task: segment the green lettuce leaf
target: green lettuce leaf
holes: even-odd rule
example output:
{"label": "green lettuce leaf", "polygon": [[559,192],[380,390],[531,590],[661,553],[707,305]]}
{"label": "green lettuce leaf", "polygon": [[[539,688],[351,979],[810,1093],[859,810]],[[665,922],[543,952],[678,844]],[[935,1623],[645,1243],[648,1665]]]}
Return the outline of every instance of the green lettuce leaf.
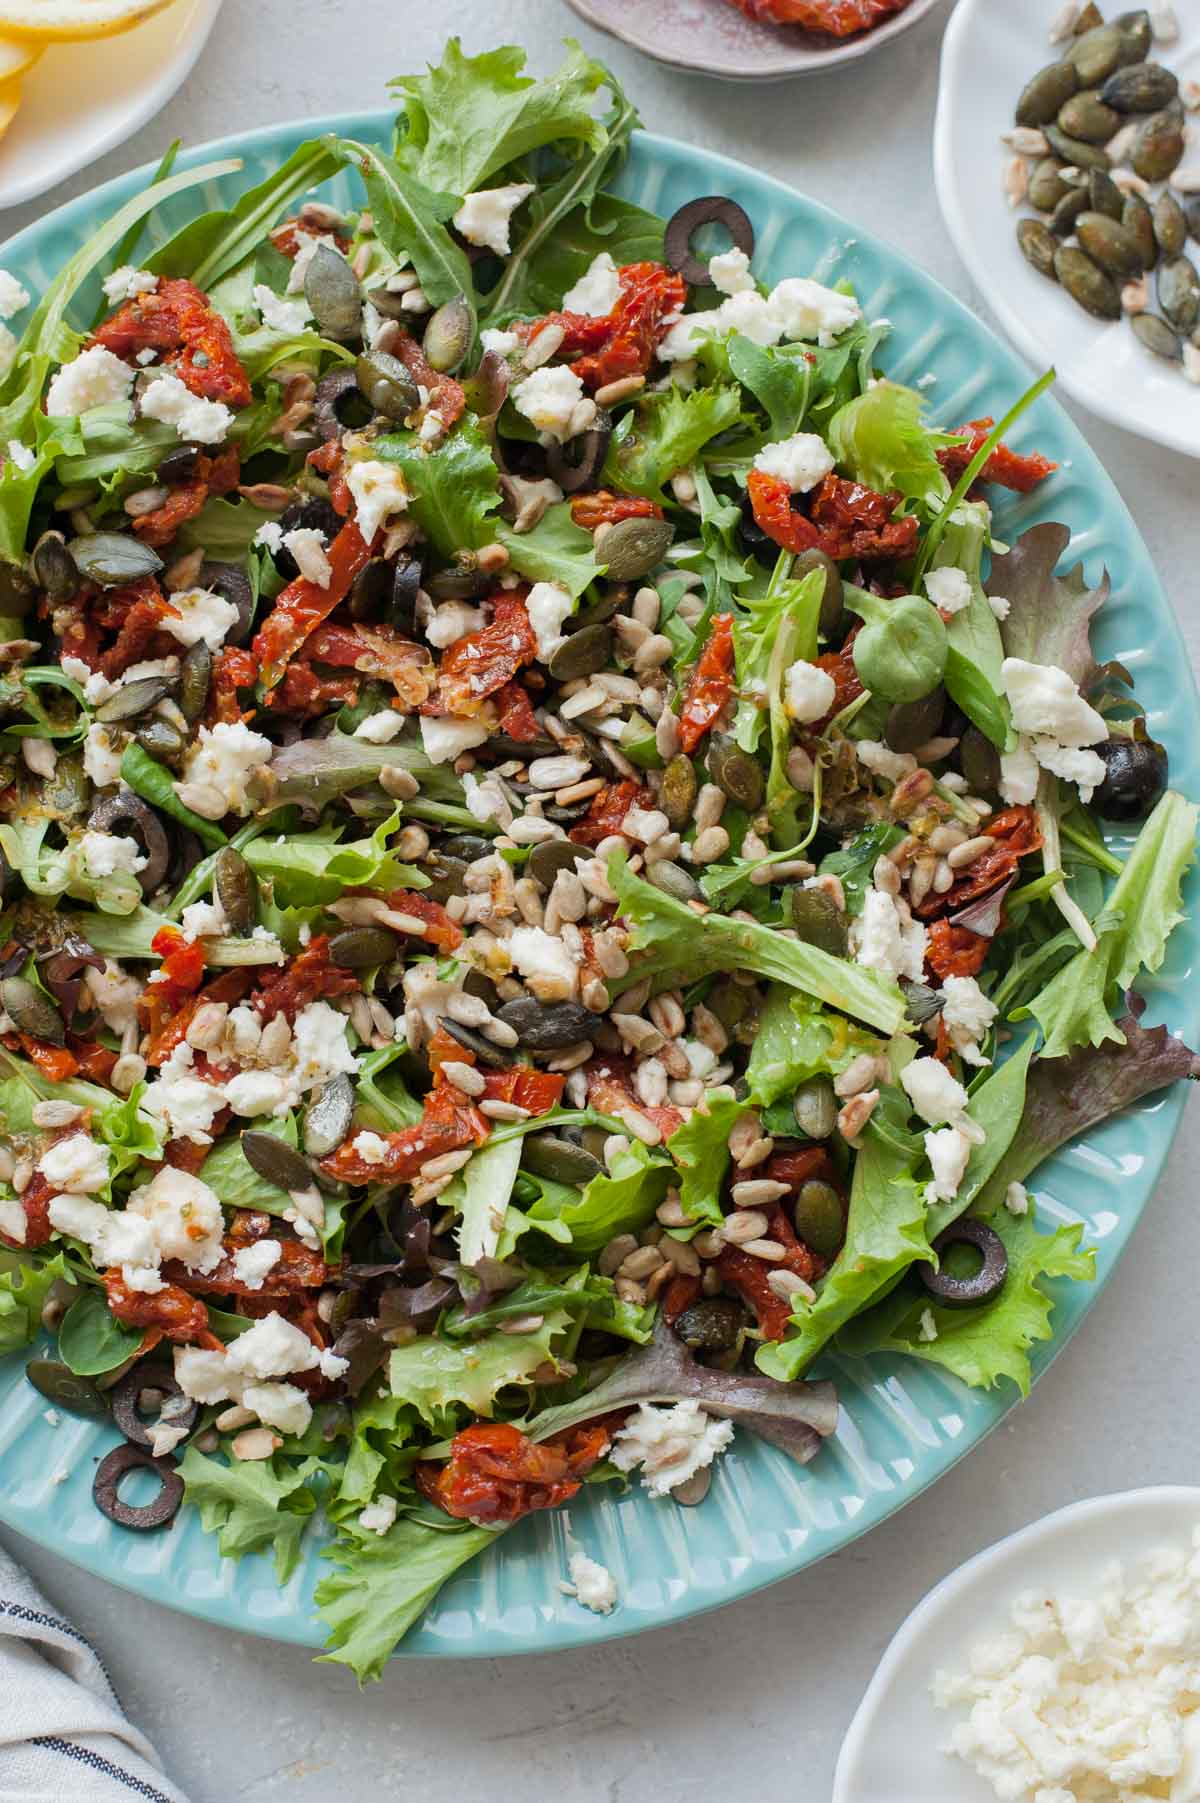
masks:
{"label": "green lettuce leaf", "polygon": [[202,1454],[189,1444],[178,1469],[185,1485],[185,1501],[197,1507],[204,1531],[216,1534],[221,1557],[237,1560],[245,1554],[273,1548],[276,1577],[281,1586],[291,1578],[299,1559],[301,1537],[316,1507],[316,1496],[309,1482],[320,1468],[320,1460],[311,1457],[297,1466],[277,1454],[271,1460],[225,1462]]}
{"label": "green lettuce leaf", "polygon": [[[239,1136],[220,1140],[207,1154],[198,1175],[217,1195],[226,1208],[252,1210],[280,1216],[293,1205],[288,1192],[259,1175],[245,1158]],[[253,1121],[254,1131],[271,1133],[293,1149],[299,1146],[299,1134],[294,1116],[290,1113],[281,1119],[266,1117]]]}
{"label": "green lettuce leaf", "polygon": [[384,1393],[371,1397],[360,1397],[354,1407],[352,1430],[345,1463],[338,1475],[336,1495],[326,1503],[326,1512],[332,1522],[338,1523],[359,1512],[375,1498],[381,1479],[387,1476],[397,1485],[402,1479],[397,1458],[413,1435],[413,1412],[398,1398]]}
{"label": "green lettuce leaf", "polygon": [[410,1094],[400,1071],[391,1069],[408,1050],[402,1041],[369,1053],[363,1058],[356,1081],[357,1101],[360,1108],[369,1109],[387,1131],[399,1131],[418,1122],[423,1114],[422,1104]]}
{"label": "green lettuce leaf", "polygon": [[242,193],[230,208],[213,210],[190,221],[147,258],[146,266],[159,275],[187,277],[207,291],[253,254],[271,227],[289,206],[334,174],[339,164],[326,144],[311,140],[299,145],[292,155],[260,183]]}
{"label": "green lettuce leaf", "polygon": [[227,835],[212,821],[201,817],[185,806],[176,796],[172,771],[152,757],[132,739],[123,752],[120,772],[123,782],[144,800],[192,830],[210,850],[217,850],[227,842]]}
{"label": "green lettuce leaf", "polygon": [[305,834],[260,836],[245,846],[243,855],[258,878],[272,881],[276,901],[303,907],[337,900],[346,888],[420,889],[428,886],[428,878],[415,867],[398,861],[388,849],[387,841],[399,828],[401,816],[399,808],[366,839],[340,842],[342,827],[336,826]]}
{"label": "green lettuce leaf", "polygon": [[747,969],[820,1000],[889,1037],[906,1028],[906,1002],[894,979],[830,955],[807,943],[787,939],[769,927],[733,919],[714,913],[698,917],[688,906],[631,874],[624,853],[614,853],[608,863],[608,880],[618,895],[620,910],[632,928],[631,949],[651,954],[635,966],[634,979],[671,971],[692,980],[711,971]]}
{"label": "green lettuce leaf", "polygon": [[760,345],[736,331],[728,341],[727,352],[730,371],[762,406],[769,419],[772,436],[777,439],[786,438],[798,431],[807,408],[811,381],[811,369],[800,346],[784,349]]}
{"label": "green lettuce leaf", "polygon": [[508,550],[511,568],[531,582],[546,581],[559,583],[575,598],[582,594],[605,566],[596,560],[593,535],[573,523],[569,501],[552,505],[532,530],[518,535],[505,523],[497,523],[492,536]]}
{"label": "green lettuce leaf", "polygon": [[927,506],[940,504],[949,494],[949,483],[937,460],[936,450],[959,442],[955,435],[935,432],[921,422],[925,399],[916,391],[883,379],[840,408],[829,422],[826,437],[839,465],[856,480],[880,492],[896,490],[907,499]]}
{"label": "green lettuce leaf", "polygon": [[[542,237],[536,249],[521,261],[519,285],[510,289],[510,308],[532,315],[542,315],[559,309],[564,294],[584,275],[597,255],[607,250],[617,267],[642,261],[663,261],[663,221],[652,214],[610,193],[596,193],[588,205],[578,205],[561,220],[551,235]],[[537,195],[528,204],[536,209]]]}
{"label": "green lettuce leaf", "polygon": [[785,680],[789,668],[800,659],[810,663],[817,657],[819,613],[825,585],[825,573],[818,568],[786,586],[792,591],[791,601],[779,621],[767,669],[770,759],[765,796],[765,809],[769,819],[772,843],[778,851],[796,844],[800,835],[799,810],[807,804],[788,778],[787,762],[793,744],[791,719],[786,709]]}
{"label": "green lettuce leaf", "polygon": [[474,1152],[468,1163],[456,1174],[439,1199],[441,1205],[454,1210],[459,1216],[456,1232],[461,1262],[470,1268],[486,1257],[495,1257],[504,1231],[506,1212],[520,1162],[522,1143],[519,1138],[505,1141],[488,1142]]}
{"label": "green lettuce leaf", "polygon": [[459,1531],[438,1530],[404,1517],[383,1536],[345,1531],[323,1554],[336,1568],[316,1586],[315,1601],[330,1630],[328,1643],[333,1650],[321,1656],[324,1661],[349,1665],[361,1682],[379,1678],[391,1652],[457,1569],[493,1544],[503,1531],[463,1525]]}
{"label": "green lettuce leaf", "polygon": [[[811,643],[813,649],[797,653],[811,658],[816,652],[815,623],[812,618],[812,601],[820,586],[812,581],[818,571],[793,582],[789,577],[792,559],[782,553],[762,595],[738,595],[733,627],[737,687],[757,696],[767,692],[774,649],[787,621],[796,613],[800,628],[799,637],[802,643]],[[756,749],[769,714],[756,700],[745,699],[738,705],[733,732],[739,747],[750,752]]]}
{"label": "green lettuce leaf", "polygon": [[[63,1100],[91,1110],[91,1130],[111,1150],[111,1174],[114,1178],[144,1160],[156,1161],[161,1158],[164,1132],[162,1122],[139,1111],[146,1085],[138,1084],[126,1098],[116,1097],[113,1092],[79,1077],[54,1081],[43,1076],[31,1062],[0,1047],[0,1119],[8,1136],[33,1132],[32,1107],[41,1100]],[[111,1182],[100,1193],[105,1200],[111,1199]]]}
{"label": "green lettuce leaf", "polygon": [[606,80],[606,71],[570,41],[566,60],[551,77],[539,80],[523,75],[525,51],[509,44],[470,58],[456,36],[447,42],[439,65],[431,65],[425,74],[397,76],[389,85],[402,97],[402,133],[396,160],[428,189],[461,196],[490,184],[509,164],[561,139],[595,150],[605,144],[607,133],[593,110],[594,95]]}
{"label": "green lettuce leaf", "polygon": [[956,567],[967,576],[972,594],[968,605],[952,615],[947,627],[948,648],[944,680],[949,695],[983,733],[1002,751],[1011,739],[1011,709],[1003,691],[1001,668],[1005,655],[1000,626],[989,605],[982,584],[982,557],[990,541],[990,511],[985,504],[962,502],[950,517],[930,568]]}
{"label": "green lettuce leaf", "polygon": [[813,1001],[781,984],[772,984],[758,1022],[746,1072],[751,1097],[756,1105],[767,1106],[818,1073],[839,1074],[861,1053],[879,1054],[884,1048],[879,1040],[839,1015],[828,1012]]}
{"label": "green lettuce leaf", "polygon": [[[1044,1287],[1046,1279],[1095,1280],[1095,1251],[1079,1249],[1084,1224],[1077,1223],[1046,1234],[1037,1230],[1032,1211],[1021,1217],[1001,1210],[991,1221],[1007,1249],[1010,1266],[1005,1284],[995,1301],[974,1309],[950,1309],[935,1303],[923,1289],[914,1293],[906,1286],[858,1318],[838,1339],[838,1350],[857,1356],[884,1351],[902,1353],[943,1367],[974,1388],[990,1388],[1007,1378],[1026,1396],[1031,1386],[1030,1347],[1054,1337],[1051,1322],[1055,1298]],[[969,1271],[971,1254],[950,1253],[947,1268],[953,1271],[960,1256]],[[937,1337],[926,1338],[931,1321]]]}
{"label": "green lettuce leaf", "polygon": [[664,486],[671,476],[692,464],[709,441],[737,421],[743,407],[737,387],[726,385],[699,387],[689,393],[673,385],[668,391],[645,395],[625,418],[611,440],[602,479],[605,486],[662,501]]}
{"label": "green lettuce leaf", "polygon": [[51,1286],[57,1279],[69,1279],[70,1273],[60,1252],[37,1262],[20,1255],[0,1250],[0,1355],[11,1353],[31,1343],[41,1330],[41,1312]]}
{"label": "green lettuce leaf", "polygon": [[446,227],[459,202],[454,193],[432,191],[378,146],[349,139],[332,137],[325,141],[341,162],[355,168],[361,176],[379,239],[401,266],[411,260],[428,300],[434,308],[460,295],[473,305],[474,291],[470,261]]}
{"label": "green lettuce leaf", "polygon": [[597,1254],[617,1233],[637,1232],[648,1225],[670,1186],[672,1172],[661,1156],[638,1142],[631,1141],[627,1149],[614,1153],[611,1168],[593,1177],[583,1188],[538,1179],[542,1195],[525,1210],[530,1225],[547,1233],[552,1225],[564,1231],[573,1249],[581,1254]]}
{"label": "green lettuce leaf", "polygon": [[552,1310],[536,1332],[516,1336],[494,1332],[469,1341],[453,1342],[427,1335],[392,1351],[389,1363],[389,1385],[391,1392],[413,1406],[424,1422],[436,1428],[446,1409],[462,1403],[474,1417],[493,1417],[497,1392],[509,1385],[529,1385],[536,1369],[552,1357],[551,1343],[567,1325],[570,1317],[563,1310]]}
{"label": "green lettuce leaf", "polygon": [[1028,1006],[1045,1033],[1044,1057],[1058,1058],[1078,1046],[1122,1039],[1122,1033],[1109,1014],[1109,1005],[1114,992],[1129,987],[1142,969],[1152,972],[1160,968],[1170,933],[1182,919],[1181,879],[1195,858],[1197,822],[1200,809],[1175,792],[1167,790],[1143,826],[1122,873],[1094,924],[1098,941],[1095,951],[1081,950],[1050,981]]}
{"label": "green lettuce leaf", "polygon": [[706,1113],[698,1110],[668,1138],[667,1148],[679,1172],[679,1196],[684,1212],[695,1221],[717,1225],[723,1218],[720,1195],[730,1161],[729,1138],[736,1124],[750,1112],[749,1104],[730,1097],[711,1097]]}
{"label": "green lettuce leaf", "polygon": [[143,1328],[125,1326],[110,1313],[103,1290],[89,1285],[68,1308],[59,1328],[58,1339],[58,1354],[75,1375],[98,1376],[117,1369],[137,1353],[144,1336]]}
{"label": "green lettuce leaf", "polygon": [[411,494],[408,511],[441,555],[448,558],[461,548],[476,548],[496,537],[496,523],[489,517],[500,504],[498,471],[487,440],[474,418],[468,414],[433,452],[422,445],[415,433],[389,433],[372,442],[371,456],[400,466]]}

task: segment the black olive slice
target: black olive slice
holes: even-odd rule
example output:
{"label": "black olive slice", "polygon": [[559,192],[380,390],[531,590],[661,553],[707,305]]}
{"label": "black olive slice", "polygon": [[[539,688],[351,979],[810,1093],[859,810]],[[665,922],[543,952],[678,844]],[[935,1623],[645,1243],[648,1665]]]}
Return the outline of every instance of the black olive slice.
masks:
{"label": "black olive slice", "polygon": [[[138,1531],[148,1531],[167,1525],[177,1513],[184,1497],[184,1485],[173,1460],[155,1458],[138,1445],[126,1443],[113,1449],[98,1465],[93,1484],[93,1498],[100,1511],[116,1524]],[[124,1503],[118,1493],[121,1481],[127,1473],[136,1469],[146,1470],[161,1478],[161,1490],[151,1503],[137,1507]]]}
{"label": "black olive slice", "polygon": [[599,410],[591,428],[561,444],[551,444],[546,453],[546,469],[566,494],[597,488],[612,434],[612,419],[605,411]]}
{"label": "black olive slice", "polygon": [[[110,1395],[113,1418],[128,1442],[145,1449],[151,1446],[151,1427],[159,1424],[157,1419],[149,1425],[141,1416],[138,1400],[146,1390],[162,1392],[164,1402],[170,1397],[182,1397],[183,1393],[175,1379],[171,1367],[165,1363],[141,1361],[130,1369],[111,1390]],[[197,1405],[188,1398],[187,1406],[173,1414],[162,1424],[190,1429],[196,1419]]]}
{"label": "black olive slice", "polygon": [[919,1264],[917,1269],[922,1282],[928,1292],[944,1306],[952,1308],[969,1308],[992,1301],[1003,1288],[1008,1272],[1008,1255],[1003,1242],[992,1228],[977,1218],[965,1216],[943,1231],[933,1242],[933,1249],[940,1256],[956,1243],[974,1246],[982,1255],[982,1263],[976,1272],[964,1279],[953,1276],[944,1269],[935,1270],[931,1264]]}
{"label": "black olive slice", "polygon": [[1166,751],[1161,745],[1147,738],[1137,740],[1124,737],[1115,737],[1094,747],[1105,766],[1105,776],[1094,795],[1092,805],[1102,818],[1124,823],[1133,823],[1146,818],[1153,809],[1166,787],[1168,767]]}
{"label": "black olive slice", "polygon": [[708,261],[697,256],[691,251],[691,239],[703,225],[714,223],[724,226],[732,238],[734,245],[749,257],[753,255],[755,236],[752,224],[744,209],[730,198],[718,195],[698,198],[682,206],[667,224],[664,236],[664,253],[666,263],[681,274],[690,286],[701,286],[710,284]]}

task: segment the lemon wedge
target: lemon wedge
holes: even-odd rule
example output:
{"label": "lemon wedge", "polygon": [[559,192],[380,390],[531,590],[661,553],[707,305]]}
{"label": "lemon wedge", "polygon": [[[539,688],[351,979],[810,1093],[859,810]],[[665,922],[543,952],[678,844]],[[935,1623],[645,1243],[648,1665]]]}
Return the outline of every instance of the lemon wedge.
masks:
{"label": "lemon wedge", "polygon": [[168,5],[172,0],[0,0],[0,33],[28,38],[41,43],[104,37],[131,29]]}
{"label": "lemon wedge", "polygon": [[21,99],[21,81],[15,77],[0,81],[0,139],[7,132],[18,110]]}
{"label": "lemon wedge", "polygon": [[0,84],[8,83],[11,79],[22,74],[36,62],[42,53],[43,46],[30,40],[4,37],[0,35]]}

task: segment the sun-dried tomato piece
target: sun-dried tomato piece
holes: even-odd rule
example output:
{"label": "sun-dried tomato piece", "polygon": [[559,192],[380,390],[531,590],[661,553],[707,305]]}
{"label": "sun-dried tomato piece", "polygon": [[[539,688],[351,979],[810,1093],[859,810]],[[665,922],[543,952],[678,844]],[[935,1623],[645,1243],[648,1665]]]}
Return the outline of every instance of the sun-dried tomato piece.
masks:
{"label": "sun-dried tomato piece", "polygon": [[449,1462],[441,1467],[427,1461],[415,1467],[416,1484],[426,1498],[453,1517],[484,1524],[512,1522],[533,1511],[555,1507],[576,1495],[585,1476],[606,1453],[612,1441],[612,1429],[600,1421],[569,1429],[539,1445],[507,1423],[477,1423],[453,1437]]}
{"label": "sun-dried tomato piece", "polygon": [[327,585],[322,587],[300,575],[283,589],[253,640],[253,650],[260,663],[263,683],[269,689],[280,680],[289,661],[298,653],[309,636],[334,610],[347,595],[354,580],[370,559],[370,550],[354,521],[348,520],[325,551],[332,571]]}
{"label": "sun-dried tomato piece", "polygon": [[[456,641],[445,651],[438,669],[437,699],[441,710],[461,718],[479,714],[485,700],[508,685],[521,669],[535,660],[539,651],[525,605],[525,591],[501,591],[491,598],[493,618],[489,625]],[[429,713],[436,711],[428,705],[422,711]]]}
{"label": "sun-dried tomato piece", "polygon": [[[97,629],[95,653],[84,660],[111,680],[121,675],[133,664],[151,655],[165,654],[168,648],[178,651],[178,643],[163,633],[164,622],[173,612],[154,576],[146,576],[134,582],[106,590],[85,603],[92,626]],[[102,654],[98,651],[99,633],[116,632],[116,642]],[[69,642],[68,632],[63,638],[63,652],[79,653]]]}
{"label": "sun-dried tomato piece", "polygon": [[780,547],[795,554],[817,547],[820,537],[818,530],[806,516],[792,507],[792,492],[785,479],[752,468],[747,479],[747,492],[751,502],[754,520],[758,527]]}
{"label": "sun-dried tomato piece", "polygon": [[310,636],[301,655],[306,662],[355,671],[361,675],[392,683],[406,709],[416,707],[427,698],[435,680],[435,670],[428,648],[404,638],[390,626],[342,625],[327,623],[318,627]]}
{"label": "sun-dried tomato piece", "polygon": [[325,442],[307,454],[306,463],[328,479],[330,501],[336,513],[343,518],[348,517],[355,503],[344,474],[346,454],[340,437]]}
{"label": "sun-dried tomato piece", "polygon": [[169,543],[184,523],[199,514],[209,497],[229,494],[237,485],[240,472],[240,454],[236,446],[228,446],[214,457],[202,453],[197,458],[193,476],[186,482],[171,489],[167,501],[159,508],[133,520],[134,533],[150,546],[160,547]]}
{"label": "sun-dried tomato piece", "polygon": [[[1040,454],[1021,455],[1002,443],[990,454],[977,480],[997,484],[1019,493],[1029,493],[1059,467]],[[967,442],[961,445],[945,447],[937,453],[939,463],[951,483],[956,484],[986,440],[994,425],[993,417],[986,416],[957,429],[959,433],[967,435]]]}
{"label": "sun-dried tomato piece", "polygon": [[700,1278],[681,1273],[670,1280],[661,1296],[660,1307],[664,1320],[672,1326],[678,1318],[699,1299],[702,1293],[702,1286]]}
{"label": "sun-dried tomato piece", "polygon": [[184,278],[163,278],[155,291],[128,299],[97,329],[90,343],[102,345],[130,364],[141,350],[155,350],[163,355],[159,366],[170,370],[196,395],[238,409],[250,404],[251,384],[234,350],[232,335],[226,322],[196,285]]}
{"label": "sun-dried tomato piece", "polygon": [[615,1054],[605,1054],[591,1060],[584,1068],[589,1104],[603,1113],[617,1117],[622,1108],[633,1108],[653,1121],[666,1140],[683,1124],[684,1117],[680,1110],[670,1105],[647,1105],[638,1100],[633,1087],[633,1065],[631,1059]]}
{"label": "sun-dried tomato piece", "polygon": [[938,919],[929,926],[925,963],[928,970],[939,983],[951,976],[975,976],[982,967],[987,957],[991,940],[964,927],[953,926],[945,919]]}
{"label": "sun-dried tomato piece", "polygon": [[298,659],[288,665],[280,682],[263,698],[269,711],[301,719],[313,719],[329,713],[332,709],[356,705],[361,681],[357,676],[318,673],[306,660]]}
{"label": "sun-dried tomato piece", "polygon": [[689,680],[679,715],[679,736],[682,750],[691,755],[720,716],[732,693],[734,672],[733,614],[718,614],[713,617],[709,636]]}
{"label": "sun-dried tomato piece", "polygon": [[423,939],[441,952],[447,954],[455,951],[462,945],[464,936],[460,927],[448,914],[443,906],[419,893],[406,890],[397,890],[389,893],[386,899],[388,908],[397,913],[409,915],[426,923]]}
{"label": "sun-dried tomato piece", "polygon": [[222,648],[215,657],[204,721],[210,727],[219,722],[234,724],[251,720],[255,712],[254,708],[242,709],[237,692],[253,690],[257,681],[257,666],[253,654],[245,648],[227,646]]}
{"label": "sun-dried tomato piece", "polygon": [[898,492],[882,494],[864,485],[830,474],[823,480],[811,500],[810,519],[819,532],[819,548],[837,562],[854,557],[865,562],[886,559],[902,560],[914,553],[919,529],[916,517],[891,518],[902,497]]}
{"label": "sun-dried tomato piece", "polygon": [[835,697],[830,709],[823,719],[813,723],[812,731],[818,733],[829,721],[863,693],[864,689],[853,658],[853,643],[861,627],[857,625],[850,631],[840,651],[823,653],[814,660],[817,667],[829,674],[835,684]]}
{"label": "sun-dried tomato piece", "polygon": [[353,972],[334,965],[329,960],[329,936],[323,934],[314,936],[306,947],[283,966],[270,970],[252,997],[252,1003],[265,1025],[282,1012],[293,1026],[297,1015],[308,1004],[321,999],[332,999],[357,992],[361,987],[359,979]]}
{"label": "sun-dried tomato piece", "polygon": [[202,1301],[177,1286],[168,1284],[154,1293],[134,1291],[127,1286],[119,1268],[105,1271],[104,1280],[109,1309],[114,1318],[127,1325],[156,1328],[167,1339],[184,1344],[195,1344],[212,1351],[223,1351],[222,1342],[211,1332],[207,1307]]}
{"label": "sun-dried tomato piece", "polygon": [[405,332],[389,345],[390,353],[402,362],[416,383],[428,392],[427,410],[436,411],[447,429],[461,417],[466,405],[465,392],[461,385],[450,376],[434,370],[415,338]]}
{"label": "sun-dried tomato piece", "polygon": [[840,38],[870,30],[909,5],[909,0],[728,0],[751,19],[762,23],[791,26]]}
{"label": "sun-dried tomato piece", "polygon": [[646,498],[634,495],[619,495],[607,490],[599,490],[588,493],[576,495],[570,503],[573,524],[592,532],[601,525],[637,517],[664,518],[663,507]]}
{"label": "sun-dried tomato piece", "polygon": [[11,1050],[20,1051],[33,1063],[42,1075],[52,1082],[61,1082],[78,1074],[79,1062],[71,1051],[34,1038],[24,1033],[5,1034],[3,1043]]}
{"label": "sun-dried tomato piece", "polygon": [[1023,805],[1010,808],[982,823],[982,830],[995,841],[962,874],[944,895],[927,897],[914,911],[923,918],[950,914],[998,887],[1014,874],[1021,858],[1039,849],[1043,842],[1033,807]]}
{"label": "sun-dried tomato piece", "polygon": [[565,1076],[536,1070],[527,1066],[515,1066],[500,1070],[492,1070],[484,1073],[486,1099],[510,1102],[525,1109],[533,1116],[541,1116],[559,1105],[565,1084]]}
{"label": "sun-dried tomato piece", "polygon": [[778,1152],[772,1155],[763,1168],[762,1176],[769,1181],[786,1183],[792,1190],[798,1190],[803,1183],[811,1181],[833,1182],[834,1173],[832,1162],[824,1147],[814,1146],[795,1150]]}
{"label": "sun-dried tomato piece", "polygon": [[253,1241],[233,1242],[233,1235],[226,1235],[228,1249],[218,1265],[205,1274],[195,1273],[176,1260],[163,1263],[162,1273],[168,1282],[192,1294],[215,1294],[283,1298],[322,1288],[328,1283],[331,1273],[321,1253],[293,1239],[281,1239],[279,1260],[253,1290],[235,1274],[234,1256],[240,1247]]}
{"label": "sun-dried tomato piece", "polygon": [[619,833],[627,813],[634,807],[652,807],[654,803],[652,791],[634,779],[627,778],[607,785],[592,797],[587,814],[569,830],[568,836],[575,844],[594,847],[611,835]]}
{"label": "sun-dried tomato piece", "polygon": [[234,1004],[246,995],[253,980],[253,971],[243,968],[224,971],[197,993],[172,1006],[167,998],[157,993],[165,986],[158,984],[149,984],[138,1003],[139,1017],[151,1036],[144,1056],[151,1067],[157,1068],[166,1062],[177,1045],[181,1043],[198,1008],[206,1002]]}
{"label": "sun-dried tomato piece", "polygon": [[80,1038],[73,1034],[68,1034],[68,1046],[76,1061],[78,1073],[93,1082],[107,1086],[114,1066],[117,1062],[118,1054],[94,1041]]}
{"label": "sun-dried tomato piece", "polygon": [[186,940],[181,929],[173,926],[164,926],[157,931],[151,941],[151,950],[162,959],[159,970],[155,975],[153,988],[160,991],[163,1002],[171,1009],[176,1008],[199,987],[203,980],[205,965],[204,949],[198,940]]}
{"label": "sun-dried tomato piece", "polygon": [[412,1180],[426,1162],[442,1154],[483,1143],[490,1131],[490,1122],[452,1085],[444,1082],[427,1092],[422,1120],[414,1126],[385,1135],[385,1153],[378,1162],[368,1163],[355,1151],[349,1139],[321,1163],[321,1169],[337,1180],[357,1184]]}
{"label": "sun-dried tomato piece", "polygon": [[785,1258],[769,1263],[730,1244],[723,1248],[716,1262],[720,1275],[754,1312],[760,1329],[768,1340],[779,1340],[785,1336],[792,1309],[790,1304],[775,1294],[768,1281],[771,1270],[787,1269],[811,1284],[825,1272],[825,1262],[797,1238],[782,1208],[777,1206],[769,1213],[766,1237],[785,1247]]}
{"label": "sun-dried tomato piece", "polygon": [[519,683],[510,682],[497,692],[495,699],[498,717],[498,731],[517,743],[530,743],[540,738],[542,730],[535,716],[532,703],[527,692]]}
{"label": "sun-dried tomato piece", "polygon": [[40,1171],[35,1171],[23,1193],[18,1199],[24,1211],[25,1221],[25,1235],[19,1241],[0,1230],[0,1244],[16,1249],[33,1250],[48,1244],[54,1230],[49,1219],[48,1207],[55,1190]]}
{"label": "sun-dried tomato piece", "polygon": [[681,310],[686,298],[686,286],[682,277],[659,263],[647,261],[622,266],[619,270],[620,293],[609,315],[597,317],[568,312],[553,313],[529,329],[530,338],[546,324],[561,325],[565,334],[559,352],[564,359],[576,358],[571,367],[587,387],[593,390],[617,379],[648,372],[668,316]]}

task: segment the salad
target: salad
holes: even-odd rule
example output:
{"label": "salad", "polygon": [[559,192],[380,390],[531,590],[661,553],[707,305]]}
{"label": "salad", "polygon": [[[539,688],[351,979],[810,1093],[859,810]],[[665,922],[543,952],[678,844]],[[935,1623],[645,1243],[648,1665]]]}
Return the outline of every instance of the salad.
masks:
{"label": "salad", "polygon": [[[848,287],[755,275],[753,222],[728,198],[696,199],[665,223],[610,191],[637,118],[611,74],[573,45],[554,78],[530,80],[515,48],[469,57],[451,40],[440,66],[396,82],[401,109],[391,148],[332,137],[304,144],[264,182],[151,246],[147,216],[238,166],[163,167],[36,299],[7,273],[0,415],[0,853],[0,1339],[52,1405],[115,1420],[125,1439],[97,1468],[95,1503],[130,1531],[152,1531],[193,1506],[228,1558],[271,1548],[284,1583],[318,1509],[330,1535],[318,1598],[333,1658],[372,1678],[444,1581],[522,1518],[600,1482],[642,1485],[657,1508],[699,1503],[730,1440],[755,1433],[802,1462],[837,1428],[837,1399],[818,1358],[904,1352],[977,1385],[1030,1384],[1030,1348],[1052,1334],[1050,1279],[1092,1276],[1080,1226],[1043,1230],[1024,1181],[1055,1146],[1194,1068],[1182,1042],[1138,1024],[1137,974],[1160,966],[1194,845],[1197,808],[1172,790],[1123,668],[1095,662],[1088,629],[1108,590],[1058,569],[1069,529],[1042,523],[1008,546],[993,538],[988,495],[1054,483],[1054,465],[1004,442],[1047,376],[1000,421],[930,421],[922,394],[879,373],[888,322],[868,320]],[[576,1554],[568,1578],[582,1607],[618,1604],[605,1569]],[[343,214],[311,196],[342,167],[361,178],[362,210]],[[130,1469],[158,1476],[151,1504],[121,1497]],[[1100,820],[1129,828],[1123,856],[1104,843]]]}

